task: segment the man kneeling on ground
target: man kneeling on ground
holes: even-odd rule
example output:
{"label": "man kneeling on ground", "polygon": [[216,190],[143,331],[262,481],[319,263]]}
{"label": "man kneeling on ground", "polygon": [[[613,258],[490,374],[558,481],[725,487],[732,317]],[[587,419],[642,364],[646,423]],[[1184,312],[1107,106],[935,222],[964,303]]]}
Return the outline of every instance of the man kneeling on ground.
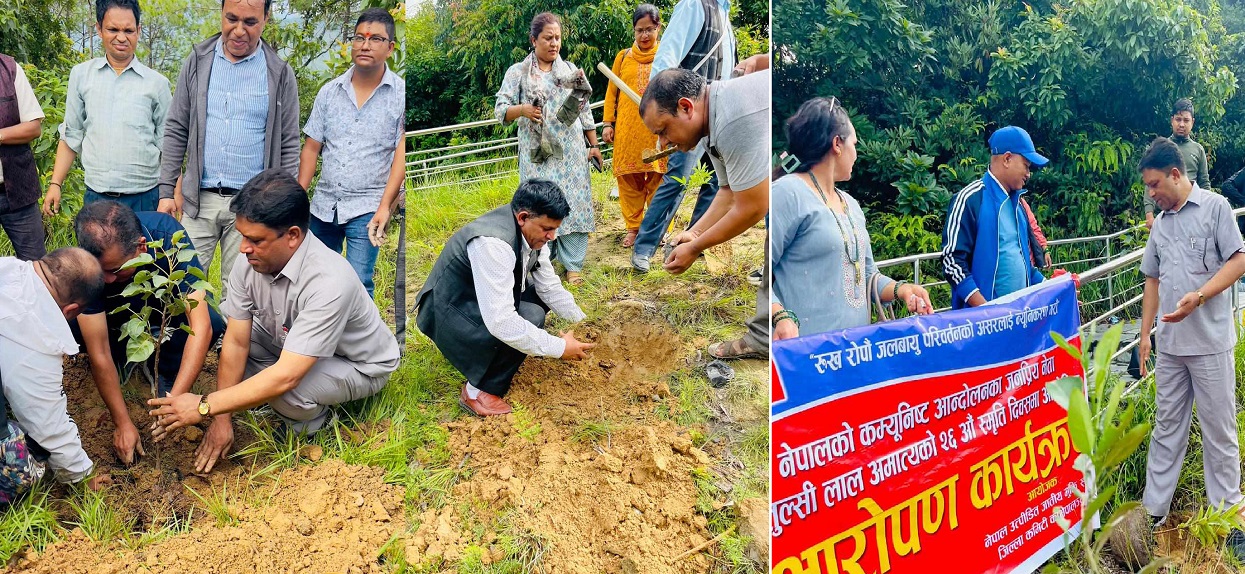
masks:
{"label": "man kneeling on ground", "polygon": [[510,203],[488,212],[456,232],[447,242],[417,298],[419,330],[431,338],[448,361],[468,379],[460,396],[460,406],[478,417],[511,413],[511,407],[502,399],[524,360],[530,355],[576,360],[586,358],[586,351],[595,345],[579,342],[569,330],[556,337],[542,330],[549,310],[576,323],[586,317],[553,271],[547,246],[570,209],[561,189],[551,181],[531,180],[521,184]]}
{"label": "man kneeling on ground", "polygon": [[[103,296],[86,307],[77,321],[69,323],[75,338],[86,350],[95,384],[112,417],[114,424],[113,445],[118,458],[127,465],[134,461],[134,454],[145,455],[136,426],[132,422],[121,391],[121,385],[136,364],[127,362],[126,343],[121,340],[122,327],[131,317],[130,313],[110,313],[115,309],[128,303],[135,311],[146,305],[142,295],[122,296],[124,290],[132,283],[138,268],[123,269],[126,262],[143,254],[157,255],[147,242],[160,241],[164,250],[173,249],[173,234],[186,232],[179,222],[169,215],[157,212],[135,212],[124,204],[109,200],[97,200],[84,206],[76,216],[75,225],[79,246],[95,256],[103,270],[105,285]],[[159,372],[154,374],[158,381],[161,395],[178,395],[188,392],[202,370],[208,351],[225,331],[225,320],[206,303],[206,291],[196,290],[188,296],[199,304],[170,320],[171,337],[160,346]],[[196,255],[171,267],[166,259],[156,257],[154,264],[166,276],[181,270],[192,280],[191,269],[204,271]],[[160,321],[157,315],[150,320],[158,326]],[[184,281],[178,288],[189,289]]]}
{"label": "man kneeling on ground", "polygon": [[[88,303],[98,298],[104,286],[101,267],[89,253],[77,248],[61,248],[35,261],[21,261],[12,257],[0,258],[0,508],[10,503],[44,476],[47,466],[51,467],[57,480],[66,484],[87,480],[87,486],[96,491],[110,480],[107,474],[91,475],[96,468],[82,447],[78,428],[68,414],[63,381],[63,356],[78,352],[67,323]],[[6,414],[10,406],[16,420],[8,420]]]}
{"label": "man kneeling on ground", "polygon": [[220,357],[217,391],[204,395],[187,394],[149,401],[152,416],[160,417],[152,432],[156,442],[165,438],[170,431],[214,417],[197,452],[196,471],[207,472],[227,453],[234,439],[230,413],[268,403],[282,421],[284,432],[314,433],[328,425],[332,406],[379,393],[399,364],[398,344],[347,260],[307,232],[310,214],[308,197],[295,178],[282,170],[266,170],[248,182],[230,204],[241,239],[240,251],[246,259],[235,262],[228,281],[228,294],[221,307],[228,321]]}

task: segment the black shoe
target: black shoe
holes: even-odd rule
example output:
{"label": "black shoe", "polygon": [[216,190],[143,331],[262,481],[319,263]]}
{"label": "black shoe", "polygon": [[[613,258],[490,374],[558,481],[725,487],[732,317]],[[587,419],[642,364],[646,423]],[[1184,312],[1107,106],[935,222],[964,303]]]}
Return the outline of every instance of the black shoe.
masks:
{"label": "black shoe", "polygon": [[1238,563],[1245,563],[1245,532],[1237,528],[1233,528],[1225,540],[1225,549],[1234,556]]}

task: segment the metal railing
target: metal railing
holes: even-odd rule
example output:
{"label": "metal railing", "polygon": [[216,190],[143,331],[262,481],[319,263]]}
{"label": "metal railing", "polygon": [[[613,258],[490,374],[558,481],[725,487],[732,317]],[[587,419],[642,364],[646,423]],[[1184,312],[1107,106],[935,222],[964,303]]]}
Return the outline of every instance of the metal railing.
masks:
{"label": "metal railing", "polygon": [[[506,163],[518,160],[518,138],[514,136],[475,141],[459,144],[423,149],[418,149],[417,140],[425,136],[496,126],[502,122],[496,119],[487,119],[470,122],[405,132],[409,150],[405,157],[406,177],[409,191],[418,191],[468,183],[476,183],[505,178],[517,173],[517,168],[507,169]],[[474,173],[465,178],[447,177],[474,168],[485,168],[489,166],[497,167],[482,173]],[[613,147],[602,145],[602,154],[608,164],[612,159],[608,153]],[[604,107],[604,100],[590,104],[590,109],[595,110]],[[599,128],[602,122],[598,122],[594,125]]]}
{"label": "metal railing", "polygon": [[[1063,247],[1074,252],[1095,252],[1094,245],[1102,244],[1096,255],[1052,262],[1054,267],[1071,267],[1094,264],[1078,273],[1082,292],[1086,291],[1084,286],[1096,283],[1105,283],[1106,295],[1100,298],[1080,301],[1081,309],[1105,309],[1081,320],[1082,341],[1092,340],[1100,332],[1099,325],[1105,322],[1111,322],[1123,311],[1136,309],[1136,316],[1141,317],[1140,306],[1144,293],[1145,277],[1139,273],[1139,264],[1145,248],[1125,249],[1128,237],[1140,238],[1145,235],[1145,225],[1138,225],[1110,234],[1048,241],[1046,248]],[[949,287],[945,280],[922,281],[921,263],[941,259],[941,251],[907,256],[877,262],[878,270],[911,268],[913,282],[921,285],[927,289]],[[1245,309],[1239,284],[1235,283],[1225,293],[1230,297],[1234,325],[1239,329],[1245,321],[1241,311]],[[1113,363],[1132,351],[1141,342],[1139,337],[1121,345],[1111,357]],[[1146,378],[1131,383],[1126,390],[1126,395],[1135,391]],[[1245,207],[1233,210],[1234,217],[1245,215]]]}

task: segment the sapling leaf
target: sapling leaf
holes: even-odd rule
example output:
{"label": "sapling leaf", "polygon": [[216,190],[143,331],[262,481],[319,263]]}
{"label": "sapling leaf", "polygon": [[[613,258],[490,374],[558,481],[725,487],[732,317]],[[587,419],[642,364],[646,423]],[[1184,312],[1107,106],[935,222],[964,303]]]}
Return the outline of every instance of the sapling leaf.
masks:
{"label": "sapling leaf", "polygon": [[197,267],[189,267],[188,270],[189,274],[196,278],[207,282],[208,278],[203,270]]}
{"label": "sapling leaf", "polygon": [[154,260],[152,256],[148,253],[144,253],[128,261],[117,270],[124,270],[133,268],[152,263]]}
{"label": "sapling leaf", "polygon": [[1072,376],[1066,376],[1047,383],[1046,387],[1048,394],[1053,401],[1066,410],[1069,409],[1069,401],[1072,391],[1083,387],[1083,382],[1081,378]]}
{"label": "sapling leaf", "polygon": [[178,269],[169,275],[169,281],[176,283],[181,281],[185,278],[186,274],[185,270]]}
{"label": "sapling leaf", "polygon": [[[152,283],[154,287],[159,288],[164,286],[169,283],[169,278],[159,274],[157,274],[152,276]],[[158,295],[158,297],[162,297],[162,295]]]}
{"label": "sapling leaf", "polygon": [[179,329],[185,332],[190,336],[194,336],[194,332],[188,324],[182,323],[184,324],[179,325]]}
{"label": "sapling leaf", "polygon": [[1081,453],[1092,454],[1094,445],[1094,430],[1090,412],[1090,408],[1080,388],[1072,390],[1069,402],[1068,415],[1068,424],[1074,447]]}
{"label": "sapling leaf", "polygon": [[1121,464],[1132,454],[1149,435],[1151,429],[1149,423],[1142,423],[1124,433],[1122,437],[1109,448],[1105,455],[1100,470],[1112,468]]}
{"label": "sapling leaf", "polygon": [[131,283],[125,287],[122,291],[120,295],[123,297],[130,297],[143,292],[144,290],[144,285],[137,283]]}
{"label": "sapling leaf", "polygon": [[155,344],[152,340],[145,338],[130,339],[127,343],[126,349],[127,355],[128,362],[142,362],[149,358],[155,350]]}
{"label": "sapling leaf", "polygon": [[182,249],[177,255],[177,263],[186,263],[192,260],[196,255],[196,251],[188,249]]}

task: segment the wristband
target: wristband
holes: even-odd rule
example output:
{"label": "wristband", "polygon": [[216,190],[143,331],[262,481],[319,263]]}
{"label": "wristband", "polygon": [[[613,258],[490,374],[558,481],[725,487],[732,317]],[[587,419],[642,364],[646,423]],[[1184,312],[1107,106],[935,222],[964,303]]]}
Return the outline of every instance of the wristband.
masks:
{"label": "wristband", "polygon": [[50,182],[48,186],[52,186],[63,187],[61,183],[54,182]]}
{"label": "wristband", "polygon": [[899,301],[898,291],[899,287],[903,284],[907,283],[907,281],[901,280],[897,280],[893,282],[892,301]]}
{"label": "wristband", "polygon": [[774,314],[772,318],[772,327],[776,327],[778,323],[787,318],[796,324],[797,328],[800,326],[799,320],[795,313],[787,309],[783,309]]}

